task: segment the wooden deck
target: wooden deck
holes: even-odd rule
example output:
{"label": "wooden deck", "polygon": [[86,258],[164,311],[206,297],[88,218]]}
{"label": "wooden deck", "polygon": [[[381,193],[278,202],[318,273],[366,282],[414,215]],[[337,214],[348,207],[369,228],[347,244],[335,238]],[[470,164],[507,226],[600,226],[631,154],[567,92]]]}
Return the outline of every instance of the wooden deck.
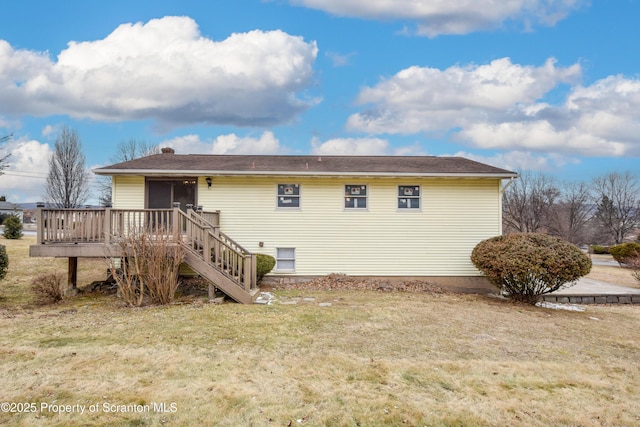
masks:
{"label": "wooden deck", "polygon": [[185,248],[185,262],[196,272],[209,280],[219,289],[238,302],[249,303],[254,301],[258,293],[256,273],[256,255],[248,251],[221,231],[219,227],[219,212],[198,212],[188,209],[186,213],[177,208],[171,209],[151,209],[129,210],[107,208],[103,209],[50,209],[38,208],[37,213],[37,243],[30,247],[30,256],[39,257],[69,257],[70,281],[75,278],[71,270],[76,268],[77,258],[88,257],[93,258],[121,256],[121,241],[127,237],[142,230],[156,237],[165,239],[169,236],[179,236],[175,242]]}

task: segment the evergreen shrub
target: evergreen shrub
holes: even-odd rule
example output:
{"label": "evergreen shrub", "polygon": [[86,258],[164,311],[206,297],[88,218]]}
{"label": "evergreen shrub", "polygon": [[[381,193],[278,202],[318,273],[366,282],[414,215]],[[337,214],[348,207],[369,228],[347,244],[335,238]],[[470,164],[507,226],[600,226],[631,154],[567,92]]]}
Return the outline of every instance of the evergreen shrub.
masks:
{"label": "evergreen shrub", "polygon": [[472,252],[471,259],[474,265],[506,296],[514,300],[534,304],[539,301],[542,295],[555,291],[574,282],[579,278],[589,273],[591,266],[591,259],[576,246],[559,238],[540,233],[516,233],[494,237],[479,243]]}
{"label": "evergreen shrub", "polygon": [[257,266],[256,271],[257,269],[257,282],[260,283],[264,276],[270,272],[275,266],[276,262],[275,258],[269,255],[259,253],[256,258]]}

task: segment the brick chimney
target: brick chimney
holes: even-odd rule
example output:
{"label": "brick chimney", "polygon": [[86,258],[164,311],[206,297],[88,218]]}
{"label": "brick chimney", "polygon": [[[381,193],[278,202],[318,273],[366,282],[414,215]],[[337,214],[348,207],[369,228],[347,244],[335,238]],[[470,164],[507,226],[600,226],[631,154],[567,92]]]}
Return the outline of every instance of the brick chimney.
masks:
{"label": "brick chimney", "polygon": [[164,147],[162,148],[161,149],[161,153],[164,154],[175,154],[175,150],[169,147]]}

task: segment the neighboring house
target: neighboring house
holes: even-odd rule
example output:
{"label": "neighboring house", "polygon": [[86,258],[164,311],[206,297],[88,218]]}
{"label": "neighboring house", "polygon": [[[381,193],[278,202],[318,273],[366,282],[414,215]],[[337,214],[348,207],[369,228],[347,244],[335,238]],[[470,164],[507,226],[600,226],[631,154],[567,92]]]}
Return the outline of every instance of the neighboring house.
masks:
{"label": "neighboring house", "polygon": [[0,214],[4,216],[5,215],[14,215],[18,217],[22,222],[23,218],[23,209],[18,205],[10,202],[4,201],[0,201]]}
{"label": "neighboring house", "polygon": [[23,222],[26,224],[30,224],[35,223],[37,222],[36,213],[35,209],[25,209],[23,212]]}
{"label": "neighboring house", "polygon": [[174,202],[180,202],[183,210],[187,205],[200,206],[206,211],[219,211],[220,230],[251,252],[268,254],[276,258],[277,263],[270,280],[284,280],[337,273],[359,276],[411,277],[470,287],[480,274],[470,262],[470,253],[478,242],[501,233],[502,180],[517,178],[517,173],[462,158],[422,156],[399,157],[375,156],[177,155],[169,148],[162,153],[96,169],[95,174],[113,177],[113,209],[147,209],[170,208]]}

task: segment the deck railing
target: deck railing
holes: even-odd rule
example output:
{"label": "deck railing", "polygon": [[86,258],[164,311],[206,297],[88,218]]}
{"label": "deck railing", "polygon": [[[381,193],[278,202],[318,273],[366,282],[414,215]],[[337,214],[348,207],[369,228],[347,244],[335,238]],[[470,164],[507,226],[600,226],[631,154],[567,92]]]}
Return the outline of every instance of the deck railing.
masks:
{"label": "deck railing", "polygon": [[37,242],[41,244],[54,243],[108,243],[112,238],[126,236],[135,230],[146,230],[152,233],[160,233],[160,230],[174,231],[172,227],[173,209],[116,209],[107,208],[103,209],[37,209]]}
{"label": "deck railing", "polygon": [[181,236],[181,243],[203,260],[214,266],[247,292],[256,287],[256,255],[250,252],[221,231],[218,225],[219,212],[198,213],[189,209],[186,214],[178,208],[170,209],[51,209],[39,208],[37,212],[37,243],[42,244],[83,243],[110,243],[122,237],[126,237],[143,230],[148,233],[159,235],[173,234]]}
{"label": "deck railing", "polygon": [[109,228],[106,224],[108,216],[105,209],[38,209],[37,214],[37,242],[42,244],[47,243],[77,243],[81,242],[86,243],[99,243],[104,242],[104,231]]}

